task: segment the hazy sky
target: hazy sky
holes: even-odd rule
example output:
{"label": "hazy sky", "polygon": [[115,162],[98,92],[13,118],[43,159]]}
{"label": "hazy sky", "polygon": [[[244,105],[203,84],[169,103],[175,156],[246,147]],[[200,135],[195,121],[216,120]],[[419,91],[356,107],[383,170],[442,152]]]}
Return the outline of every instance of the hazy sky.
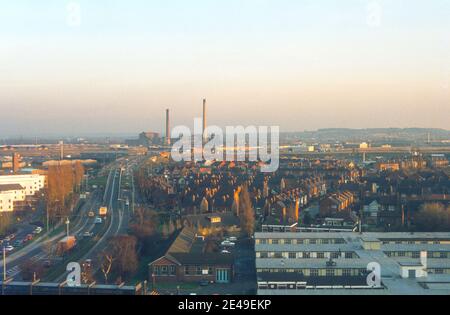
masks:
{"label": "hazy sky", "polygon": [[[279,125],[281,130],[288,131],[333,127],[429,127],[450,128],[450,0],[387,0],[383,1],[347,0],[87,0],[74,1],[56,0],[0,0],[0,137],[12,135],[97,133],[101,132],[128,133],[150,130],[161,132],[164,128],[164,108],[171,107],[173,124],[192,124],[192,119],[201,115],[201,98],[208,98],[208,122],[220,125]],[[81,20],[71,14],[76,8],[69,3],[79,3]]]}

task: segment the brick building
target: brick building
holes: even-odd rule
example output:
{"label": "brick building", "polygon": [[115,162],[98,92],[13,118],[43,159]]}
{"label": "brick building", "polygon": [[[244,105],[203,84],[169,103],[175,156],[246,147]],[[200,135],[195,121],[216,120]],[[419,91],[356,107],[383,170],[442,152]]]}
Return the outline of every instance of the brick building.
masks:
{"label": "brick building", "polygon": [[165,255],[157,259],[149,264],[149,271],[150,281],[163,282],[191,282],[210,281],[218,283],[228,283],[233,280],[234,272],[233,264],[234,260],[233,254],[225,254],[205,251],[205,242],[203,237],[197,237],[196,232],[192,229],[188,227],[184,227],[170,246]]}

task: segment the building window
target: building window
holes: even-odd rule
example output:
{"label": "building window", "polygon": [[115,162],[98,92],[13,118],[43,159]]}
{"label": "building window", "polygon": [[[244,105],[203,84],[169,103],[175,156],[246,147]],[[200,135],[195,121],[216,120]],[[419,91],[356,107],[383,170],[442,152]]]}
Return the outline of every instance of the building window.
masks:
{"label": "building window", "polygon": [[175,267],[176,266],[172,265],[169,267],[170,273],[170,275],[175,275]]}
{"label": "building window", "polygon": [[261,258],[268,258],[268,253],[266,252],[261,252],[260,255]]}
{"label": "building window", "polygon": [[288,255],[289,258],[291,259],[295,259],[296,257],[296,253],[294,252],[290,252]]}
{"label": "building window", "polygon": [[273,239],[272,242],[272,244],[277,245],[279,244],[279,240],[277,239]]}
{"label": "building window", "polygon": [[190,271],[188,266],[185,266],[185,275],[190,275]]}
{"label": "building window", "polygon": [[153,274],[156,275],[160,275],[160,270],[159,266],[154,266],[153,269]]}
{"label": "building window", "polygon": [[335,270],[333,269],[326,269],[326,276],[331,277],[329,276],[334,276],[335,274]]}
{"label": "building window", "polygon": [[201,267],[197,267],[196,270],[196,274],[198,275],[202,275],[202,268]]}
{"label": "building window", "polygon": [[290,245],[292,242],[292,240],[290,239],[286,239],[284,243],[288,245]]}
{"label": "building window", "polygon": [[311,269],[310,272],[310,276],[315,277],[319,276],[319,270],[317,269]]}
{"label": "building window", "polygon": [[274,258],[279,258],[277,259],[283,258],[283,256],[281,252],[275,252],[274,254]]}
{"label": "building window", "polygon": [[303,258],[305,258],[309,259],[310,257],[310,253],[308,252],[304,252],[303,254]]}
{"label": "building window", "polygon": [[312,244],[316,244],[317,240],[316,242],[316,239],[310,239],[309,243]]}
{"label": "building window", "polygon": [[412,258],[420,258],[420,252],[414,251],[416,252],[412,252]]}
{"label": "building window", "polygon": [[344,270],[343,268],[342,275],[345,276],[351,276],[352,272],[351,273],[351,269],[345,268]]}
{"label": "building window", "polygon": [[304,240],[302,239],[297,239],[297,244],[304,244]]}
{"label": "building window", "polygon": [[162,267],[161,265],[161,275],[168,275],[168,267],[167,265],[163,265]]}
{"label": "building window", "polygon": [[325,257],[324,253],[322,252],[318,252],[317,254],[317,258],[320,259],[324,259]]}

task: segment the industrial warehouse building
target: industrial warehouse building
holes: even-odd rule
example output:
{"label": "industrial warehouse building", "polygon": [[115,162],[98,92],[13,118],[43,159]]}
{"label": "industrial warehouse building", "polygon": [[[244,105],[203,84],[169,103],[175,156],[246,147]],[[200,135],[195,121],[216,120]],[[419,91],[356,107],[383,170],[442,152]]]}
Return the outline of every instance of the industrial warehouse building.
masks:
{"label": "industrial warehouse building", "polygon": [[[345,232],[255,232],[255,242],[258,295],[346,294],[450,294],[450,233],[367,233]],[[379,285],[375,285],[368,280],[368,276],[373,281],[373,263],[379,264],[381,271]]]}

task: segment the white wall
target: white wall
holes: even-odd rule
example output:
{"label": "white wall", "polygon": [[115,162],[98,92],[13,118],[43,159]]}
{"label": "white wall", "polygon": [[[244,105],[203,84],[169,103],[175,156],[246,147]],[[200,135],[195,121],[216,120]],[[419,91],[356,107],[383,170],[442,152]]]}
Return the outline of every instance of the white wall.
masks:
{"label": "white wall", "polygon": [[0,176],[0,184],[18,184],[22,185],[25,189],[25,194],[30,197],[40,190],[44,188],[45,180],[45,175],[31,174],[29,175],[10,175]]}
{"label": "white wall", "polygon": [[25,200],[26,196],[25,189],[21,190],[1,191],[0,192],[0,212],[9,212],[14,211],[14,202],[23,201]]}

